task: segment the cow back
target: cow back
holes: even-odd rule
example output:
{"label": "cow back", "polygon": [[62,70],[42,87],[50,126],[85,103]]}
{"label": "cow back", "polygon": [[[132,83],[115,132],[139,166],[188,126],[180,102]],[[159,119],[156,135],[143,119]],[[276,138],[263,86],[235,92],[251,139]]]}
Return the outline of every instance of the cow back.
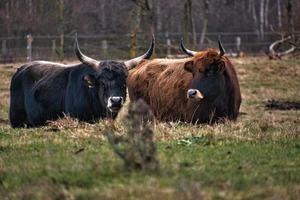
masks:
{"label": "cow back", "polygon": [[192,106],[188,101],[186,97],[187,89],[192,79],[192,75],[183,69],[183,64],[191,58],[185,59],[156,59],[148,61],[145,61],[129,72],[128,83],[129,96],[132,101],[134,101],[141,98],[149,104],[157,118],[163,120],[183,120],[188,118],[187,109]]}

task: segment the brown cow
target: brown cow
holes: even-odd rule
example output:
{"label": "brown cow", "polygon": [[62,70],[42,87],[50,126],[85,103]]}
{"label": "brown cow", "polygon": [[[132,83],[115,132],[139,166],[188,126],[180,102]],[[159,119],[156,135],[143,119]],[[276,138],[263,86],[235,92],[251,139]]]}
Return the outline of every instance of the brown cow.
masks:
{"label": "brown cow", "polygon": [[207,49],[206,51],[196,52],[186,49],[181,41],[182,50],[191,57],[182,59],[163,59],[145,60],[129,72],[128,83],[129,96],[132,102],[140,98],[146,101],[152,109],[157,119],[164,121],[179,121],[195,123],[211,123],[224,121],[224,119],[235,120],[238,115],[241,102],[241,97],[239,84],[236,72],[232,64],[224,54],[225,52],[219,40],[219,50],[215,49]]}

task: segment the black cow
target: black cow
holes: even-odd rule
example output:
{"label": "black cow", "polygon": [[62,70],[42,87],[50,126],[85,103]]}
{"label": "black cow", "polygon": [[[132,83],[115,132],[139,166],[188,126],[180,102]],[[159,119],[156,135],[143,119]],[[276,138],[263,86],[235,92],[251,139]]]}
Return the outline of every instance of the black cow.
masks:
{"label": "black cow", "polygon": [[34,127],[44,125],[49,120],[54,120],[61,117],[65,114],[83,121],[90,122],[103,118],[115,118],[126,98],[126,82],[129,69],[133,67],[144,59],[148,59],[152,54],[154,47],[154,37],[150,47],[144,55],[124,62],[112,61],[108,60],[104,61],[98,61],[86,56],[80,51],[76,35],[75,44],[75,53],[82,64],[70,65],[66,65],[43,61],[36,61],[25,64],[19,68],[12,78],[10,90],[11,95],[10,106],[10,123],[12,127]]}

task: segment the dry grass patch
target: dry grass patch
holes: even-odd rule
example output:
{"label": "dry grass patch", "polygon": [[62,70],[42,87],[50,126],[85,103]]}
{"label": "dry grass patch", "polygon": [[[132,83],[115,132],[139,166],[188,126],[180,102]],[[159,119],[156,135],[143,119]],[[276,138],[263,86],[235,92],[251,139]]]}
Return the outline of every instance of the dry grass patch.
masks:
{"label": "dry grass patch", "polygon": [[104,136],[103,131],[105,128],[107,122],[108,124],[108,121],[101,121],[97,123],[93,124],[88,123],[79,121],[78,119],[72,118],[68,116],[65,116],[65,117],[55,121],[50,121],[47,128],[46,126],[46,131],[56,132],[60,132],[66,135],[67,137],[79,139],[82,138],[96,138],[102,140],[106,139],[105,138],[105,134]]}

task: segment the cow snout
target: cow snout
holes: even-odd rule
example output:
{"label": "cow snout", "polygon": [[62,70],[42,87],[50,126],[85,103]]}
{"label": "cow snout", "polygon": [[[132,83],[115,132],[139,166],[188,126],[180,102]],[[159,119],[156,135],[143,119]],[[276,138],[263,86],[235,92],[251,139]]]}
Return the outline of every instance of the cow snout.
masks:
{"label": "cow snout", "polygon": [[202,100],[204,97],[202,93],[198,90],[196,89],[189,89],[187,92],[187,98],[189,99],[198,100]]}
{"label": "cow snout", "polygon": [[108,110],[109,108],[112,112],[116,112],[120,110],[119,109],[122,107],[124,99],[123,101],[123,97],[115,96],[112,97],[109,97],[108,102],[108,106],[107,104]]}
{"label": "cow snout", "polygon": [[120,104],[123,102],[123,97],[111,97],[110,99],[113,103]]}

